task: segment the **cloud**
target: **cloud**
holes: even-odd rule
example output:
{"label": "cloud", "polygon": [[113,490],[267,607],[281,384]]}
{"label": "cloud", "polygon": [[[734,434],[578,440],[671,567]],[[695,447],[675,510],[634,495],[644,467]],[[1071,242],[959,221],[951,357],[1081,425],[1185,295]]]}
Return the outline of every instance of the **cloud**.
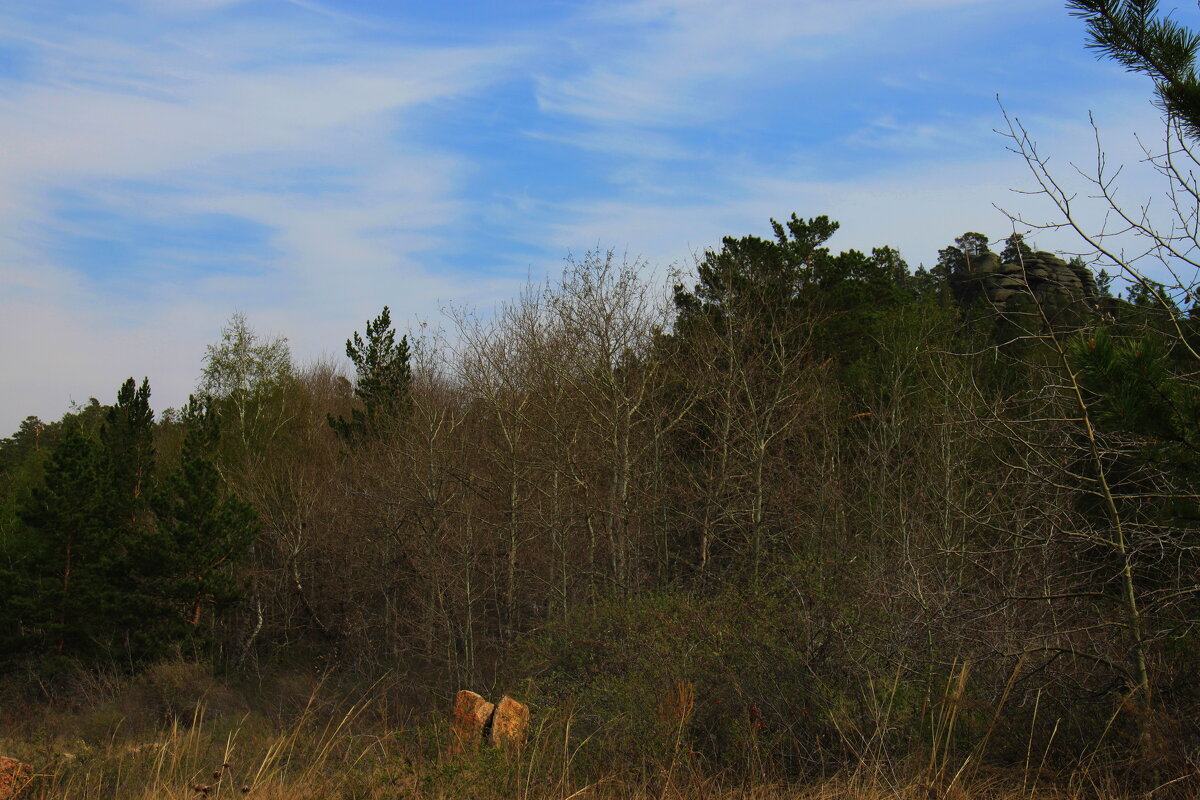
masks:
{"label": "cloud", "polygon": [[[625,250],[658,266],[671,264],[685,268],[707,248],[719,247],[721,235],[770,235],[768,219],[826,214],[842,224],[831,244],[835,250],[895,246],[912,266],[934,263],[937,251],[964,231],[979,230],[998,240],[1012,232],[1014,224],[1000,209],[1022,214],[1030,222],[1051,222],[1058,216],[1044,198],[1024,193],[1036,187],[1022,159],[1005,150],[1008,141],[992,132],[990,148],[954,158],[900,162],[849,178],[827,176],[814,179],[806,166],[812,155],[797,151],[790,169],[744,163],[706,174],[707,191],[632,202],[622,199],[573,204],[570,216],[553,226],[553,243],[562,248],[590,242]],[[1095,144],[1085,105],[1064,102],[1064,116],[1032,115],[1024,121],[1069,193],[1076,194],[1078,218],[1086,230],[1099,230],[1105,224],[1102,204],[1088,200],[1088,186],[1081,180],[1072,163],[1086,170],[1094,160]],[[1100,119],[1110,165],[1128,164],[1121,183],[1121,196],[1133,204],[1162,192],[1162,182],[1139,162],[1143,156],[1132,130],[1154,137],[1162,125],[1155,110],[1144,99],[1116,94],[1093,99],[1108,110]],[[1068,231],[1034,231],[1031,241],[1043,249],[1081,250],[1081,241]],[[1005,126],[999,110],[992,121],[994,128]]]}
{"label": "cloud", "polygon": [[[0,332],[6,346],[0,416],[8,424],[31,412],[56,417],[68,398],[107,397],[128,374],[150,373],[160,403],[179,404],[193,383],[203,348],[234,309],[247,311],[252,323],[290,332],[302,354],[332,349],[391,296],[397,318],[416,315],[457,292],[452,276],[432,275],[419,261],[462,210],[454,198],[468,163],[406,134],[430,105],[475,91],[507,73],[515,54],[513,47],[381,47],[292,17],[254,33],[243,18],[217,22],[204,14],[228,14],[233,4],[185,3],[167,11],[190,10],[202,18],[203,35],[170,25],[165,35],[153,13],[100,16],[49,28],[30,18],[11,19],[10,34],[32,53],[30,70],[18,80],[0,80],[0,125],[7,131],[0,169]],[[265,240],[253,251],[216,233],[211,243],[173,242],[174,231],[212,224],[215,218],[255,227]],[[142,263],[106,264],[94,245],[106,241]],[[64,255],[64,242],[87,243],[74,258]]]}
{"label": "cloud", "polygon": [[845,145],[852,148],[862,148],[895,152],[900,151],[935,152],[943,156],[948,149],[977,149],[979,141],[990,134],[993,127],[986,120],[947,114],[936,115],[919,121],[901,120],[889,113],[871,120],[868,124],[843,137]]}
{"label": "cloud", "polygon": [[708,122],[739,114],[745,96],[809,75],[820,78],[837,69],[829,61],[852,63],[865,50],[854,43],[870,42],[878,47],[880,34],[894,35],[897,21],[952,8],[987,4],[987,0],[912,0],[904,3],[876,0],[831,3],[817,0],[783,3],[766,0],[732,3],[719,0],[638,0],[622,3],[602,3],[580,24],[583,31],[569,40],[586,66],[575,74],[542,76],[537,97],[544,111],[581,117],[597,123],[623,122],[640,126],[670,126]]}
{"label": "cloud", "polygon": [[[109,399],[126,375],[150,375],[158,407],[184,401],[204,352],[231,311],[245,311],[254,327],[290,337],[299,359],[332,350],[388,302],[398,322],[433,317],[446,301],[486,307],[513,294],[524,277],[556,273],[563,253],[594,245],[624,248],[656,265],[681,264],[725,234],[767,233],[767,218],[827,213],[843,222],[834,247],[898,246],[911,262],[928,261],[954,236],[969,228],[1003,236],[1009,225],[991,203],[1025,199],[1007,190],[1026,181],[1020,163],[1004,153],[992,97],[1012,86],[1010,104],[1063,162],[1091,154],[1085,107],[1089,95],[1119,120],[1153,118],[1143,86],[1096,94],[1097,82],[1126,80],[1113,68],[1100,77],[1089,55],[1065,64],[1060,40],[1038,39],[1046,21],[1066,16],[1037,0],[866,0],[727,3],[716,0],[607,0],[543,10],[486,8],[466,22],[431,3],[355,16],[337,1],[127,0],[102,5],[43,0],[0,8],[0,124],[6,132],[0,156],[0,335],[6,343],[0,422],[12,426],[28,412],[57,417],[69,397]],[[1129,196],[1141,196],[1151,184],[1134,181]]]}

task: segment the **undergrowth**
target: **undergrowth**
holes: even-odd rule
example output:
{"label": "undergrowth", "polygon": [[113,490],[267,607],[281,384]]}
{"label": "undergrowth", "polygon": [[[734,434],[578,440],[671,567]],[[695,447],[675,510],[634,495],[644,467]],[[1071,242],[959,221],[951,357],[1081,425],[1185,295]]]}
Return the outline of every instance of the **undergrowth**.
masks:
{"label": "undergrowth", "polygon": [[[36,773],[19,800],[191,800],[246,797],[267,800],[383,800],[393,798],[527,800],[584,798],[764,800],[777,797],[801,800],[863,800],[949,798],[984,800],[1117,798],[1129,796],[1112,775],[1093,762],[1066,774],[1050,772],[1034,752],[1024,768],[998,770],[978,766],[978,752],[962,757],[935,742],[921,757],[900,761],[864,759],[852,767],[785,781],[765,765],[752,776],[719,770],[695,747],[688,732],[696,701],[687,683],[676,684],[658,706],[665,725],[646,748],[654,754],[636,761],[616,761],[608,754],[637,752],[638,742],[613,743],[605,738],[629,730],[619,725],[582,732],[574,705],[535,706],[527,744],[515,754],[487,748],[452,756],[445,708],[418,714],[400,700],[404,682],[393,677],[358,686],[302,675],[283,675],[259,685],[254,693],[217,682],[200,666],[169,662],[135,679],[97,676],[76,701],[7,706],[0,729],[0,754],[33,764]],[[949,737],[956,722],[947,713],[938,722],[941,737]],[[1174,787],[1167,784],[1148,796],[1168,797]]]}

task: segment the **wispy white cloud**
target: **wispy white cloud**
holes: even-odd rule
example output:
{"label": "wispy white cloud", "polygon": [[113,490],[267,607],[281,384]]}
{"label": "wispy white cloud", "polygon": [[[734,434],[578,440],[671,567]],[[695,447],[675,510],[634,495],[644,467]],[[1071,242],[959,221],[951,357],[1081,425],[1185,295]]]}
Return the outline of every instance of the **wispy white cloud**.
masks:
{"label": "wispy white cloud", "polygon": [[[593,241],[623,249],[654,263],[686,267],[707,248],[719,247],[721,235],[770,235],[769,218],[783,219],[794,211],[802,216],[828,215],[842,224],[831,247],[864,250],[883,245],[897,247],[912,266],[936,260],[936,251],[965,230],[979,230],[998,240],[1014,230],[1014,223],[1005,212],[1022,215],[1031,222],[1052,222],[1058,216],[1043,197],[1027,193],[1037,187],[1021,158],[1005,149],[1007,141],[993,131],[989,154],[915,162],[898,161],[894,166],[846,179],[813,178],[803,166],[718,169],[709,175],[710,191],[690,197],[644,198],[639,202],[609,200],[573,205],[571,217],[553,226],[553,241],[562,249]],[[1095,141],[1085,104],[1064,102],[1064,116],[1034,115],[1024,121],[1069,193],[1076,194],[1079,219],[1088,230],[1100,230],[1104,223],[1104,205],[1088,199],[1089,189],[1076,170],[1094,166]],[[1150,169],[1138,168],[1143,155],[1133,131],[1155,138],[1162,127],[1156,111],[1143,99],[1118,94],[1102,97],[1107,112],[1097,118],[1107,133],[1102,144],[1111,165],[1128,164],[1121,183],[1121,197],[1134,204],[1161,193],[1162,184]],[[1045,249],[1078,250],[1082,243],[1069,232],[1033,232],[1033,243]],[[990,128],[1002,128],[1005,120],[997,109]],[[792,162],[802,166],[810,157],[798,152]]]}
{"label": "wispy white cloud", "polygon": [[[873,40],[883,31],[892,31],[897,20],[954,8],[987,4],[993,0],[911,0],[902,4],[885,0],[857,0],[835,3],[813,0],[785,3],[765,0],[731,3],[720,0],[636,0],[598,5],[580,28],[585,31],[570,41],[587,66],[576,74],[544,76],[539,82],[539,100],[545,110],[605,122],[662,125],[696,124],[739,114],[747,89],[770,87],[831,68],[825,62],[835,52],[839,59],[854,59],[853,43]],[[596,25],[608,32],[598,36]]]}
{"label": "wispy white cloud", "polygon": [[[192,384],[203,348],[229,313],[240,308],[261,324],[288,330],[303,353],[330,349],[389,298],[401,320],[460,292],[450,276],[431,275],[417,257],[438,243],[437,230],[454,222],[461,210],[455,198],[466,163],[461,154],[440,151],[405,133],[428,105],[480,89],[511,68],[513,47],[447,48],[385,47],[341,41],[299,19],[255,31],[240,21],[206,24],[203,36],[173,27],[171,36],[141,38],[156,22],[132,12],[49,28],[21,19],[10,30],[32,54],[31,75],[0,85],[0,124],[7,133],[0,168],[0,335],[6,346],[0,417],[10,422],[29,412],[55,416],[68,398],[107,397],[125,375],[150,372],[161,402],[180,403]],[[115,237],[108,221],[116,217],[150,229],[216,214],[262,227],[270,249],[249,263],[243,254],[216,246],[200,276],[171,267],[195,264],[198,255],[134,241],[119,244],[166,260],[159,269],[140,273],[142,296],[121,296],[130,265],[65,263],[58,254],[65,236]],[[101,215],[98,222],[65,217],[57,195],[64,191]],[[153,10],[200,14],[230,4],[190,2]],[[296,175],[313,170],[338,177],[323,187],[297,186]],[[279,48],[287,44],[300,56],[279,59]]]}
{"label": "wispy white cloud", "polygon": [[[1008,222],[991,207],[1025,178],[991,129],[1002,122],[990,102],[1008,68],[1060,52],[1031,36],[988,38],[997,22],[1026,32],[1062,11],[1039,0],[795,0],[604,0],[556,7],[552,17],[478,5],[483,21],[461,19],[439,4],[374,5],[371,18],[339,0],[117,0],[98,4],[17,0],[0,11],[0,341],[4,341],[0,428],[31,412],[54,417],[68,398],[109,397],[124,376],[150,374],[159,406],[184,400],[204,348],[234,309],[247,312],[253,325],[289,336],[301,357],[332,350],[386,302],[400,321],[432,316],[446,300],[489,307],[523,279],[554,271],[563,253],[594,245],[626,248],[658,265],[680,263],[726,234],[765,233],[768,217],[827,213],[843,222],[835,247],[897,245],[912,262],[932,259],[938,247],[966,228],[1002,235]],[[1040,74],[1006,98],[1063,161],[1090,153],[1085,96],[1064,94]],[[1119,92],[1098,99],[1121,119],[1154,120],[1139,84],[1136,105]],[[978,38],[970,66],[942,58],[959,34]]]}
{"label": "wispy white cloud", "polygon": [[947,149],[978,148],[978,143],[993,131],[995,120],[947,114],[937,114],[919,121],[901,120],[890,114],[885,114],[871,120],[868,124],[846,135],[842,140],[846,146],[853,148],[863,148],[896,152],[935,152],[944,156]]}

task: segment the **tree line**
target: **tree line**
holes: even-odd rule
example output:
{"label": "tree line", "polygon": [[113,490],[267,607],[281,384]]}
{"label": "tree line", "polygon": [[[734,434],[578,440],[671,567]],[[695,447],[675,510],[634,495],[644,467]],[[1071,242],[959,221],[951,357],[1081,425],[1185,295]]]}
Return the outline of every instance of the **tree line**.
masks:
{"label": "tree line", "polygon": [[[1195,319],[1188,308],[1165,312],[1143,288],[1064,300],[1052,319],[1034,294],[999,305],[954,291],[990,242],[979,232],[961,235],[930,269],[910,270],[894,249],[832,251],[835,221],[791,215],[767,237],[727,237],[672,288],[648,282],[645,267],[600,251],[568,262],[560,280],[530,288],[488,317],[452,311],[448,336],[400,337],[386,308],[345,343],[353,377],[324,362],[297,368],[283,339],[261,337],[237,314],[207,351],[196,392],[186,408],[153,415],[148,383],[125,382],[111,406],[94,401],[49,424],[30,417],[0,447],[0,658],[7,667],[52,673],[66,663],[138,665],[177,651],[238,671],[282,661],[323,664],[366,675],[400,667],[433,692],[535,677],[544,704],[585,697],[596,725],[617,716],[653,739],[655,701],[669,681],[690,681],[723,703],[705,708],[695,745],[718,761],[751,757],[729,745],[751,730],[781,765],[804,769],[848,746],[837,726],[887,726],[866,700],[873,682],[894,676],[896,709],[916,737],[944,682],[970,668],[974,697],[1008,721],[989,743],[999,753],[1024,746],[1030,730],[1069,748],[1097,734],[1115,703],[1137,705],[1122,731],[1129,736],[1195,702],[1189,646],[1198,609],[1194,559],[1197,416]],[[1008,238],[1006,259],[1033,255],[1020,237]],[[795,742],[834,742],[819,756]]]}
{"label": "tree line", "polygon": [[[141,665],[175,652],[239,673],[285,662],[367,676],[400,669],[413,687],[429,692],[517,685],[536,709],[568,709],[579,737],[602,737],[609,756],[627,770],[677,752],[685,722],[688,752],[716,768],[744,774],[823,772],[850,763],[1007,764],[1106,764],[1145,788],[1195,793],[1200,547],[1200,319],[1197,292],[1195,59],[1200,40],[1143,0],[1070,2],[1100,54],[1152,78],[1164,112],[1165,140],[1144,162],[1166,183],[1167,221],[1121,203],[1102,150],[1088,179],[1118,230],[1089,231],[1077,216],[1077,194],[1065,188],[1018,120],[1005,133],[1059,217],[1046,222],[1012,219],[1020,232],[1071,229],[1083,239],[1090,262],[1040,254],[1014,232],[995,255],[988,235],[968,231],[915,271],[891,248],[833,251],[837,223],[823,216],[772,221],[771,236],[726,237],[669,287],[648,280],[646,266],[597,251],[567,262],[561,279],[530,287],[488,316],[451,310],[445,334],[398,335],[387,307],[345,342],[353,376],[327,362],[295,366],[284,339],[261,337],[237,314],[208,351],[189,405],[153,417],[148,383],[125,382],[112,405],[93,401],[50,423],[32,417],[0,445],[0,667],[46,677],[73,665]],[[684,721],[670,698],[690,698]]]}

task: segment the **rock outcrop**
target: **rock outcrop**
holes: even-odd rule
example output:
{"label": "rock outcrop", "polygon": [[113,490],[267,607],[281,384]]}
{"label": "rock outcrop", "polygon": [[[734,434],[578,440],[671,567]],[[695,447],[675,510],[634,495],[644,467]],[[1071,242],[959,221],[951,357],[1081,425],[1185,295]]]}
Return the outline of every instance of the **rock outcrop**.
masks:
{"label": "rock outcrop", "polygon": [[468,690],[462,690],[456,696],[451,723],[452,733],[451,750],[456,753],[478,749],[492,720],[495,706],[476,693]]}
{"label": "rock outcrop", "polygon": [[528,706],[505,695],[496,707],[491,726],[491,742],[493,746],[510,751],[519,750],[525,742],[530,714]]}
{"label": "rock outcrop", "polygon": [[519,750],[525,743],[530,715],[528,706],[507,696],[503,697],[499,703],[494,705],[478,694],[468,690],[462,690],[456,696],[451,718],[452,738],[449,748],[453,754],[476,750],[485,739],[494,747],[510,751]]}
{"label": "rock outcrop", "polygon": [[1071,303],[1088,303],[1098,296],[1097,286],[1091,271],[1082,265],[1068,263],[1051,253],[1038,251],[1026,254],[1018,263],[1003,263],[997,254],[989,252],[969,258],[951,277],[951,287],[956,299],[964,305],[972,305],[982,295],[994,306],[1005,308],[1015,299],[1033,300],[1056,307]]}
{"label": "rock outcrop", "polygon": [[21,790],[28,784],[32,777],[33,769],[31,765],[10,758],[0,757],[0,800],[9,800],[16,797]]}

